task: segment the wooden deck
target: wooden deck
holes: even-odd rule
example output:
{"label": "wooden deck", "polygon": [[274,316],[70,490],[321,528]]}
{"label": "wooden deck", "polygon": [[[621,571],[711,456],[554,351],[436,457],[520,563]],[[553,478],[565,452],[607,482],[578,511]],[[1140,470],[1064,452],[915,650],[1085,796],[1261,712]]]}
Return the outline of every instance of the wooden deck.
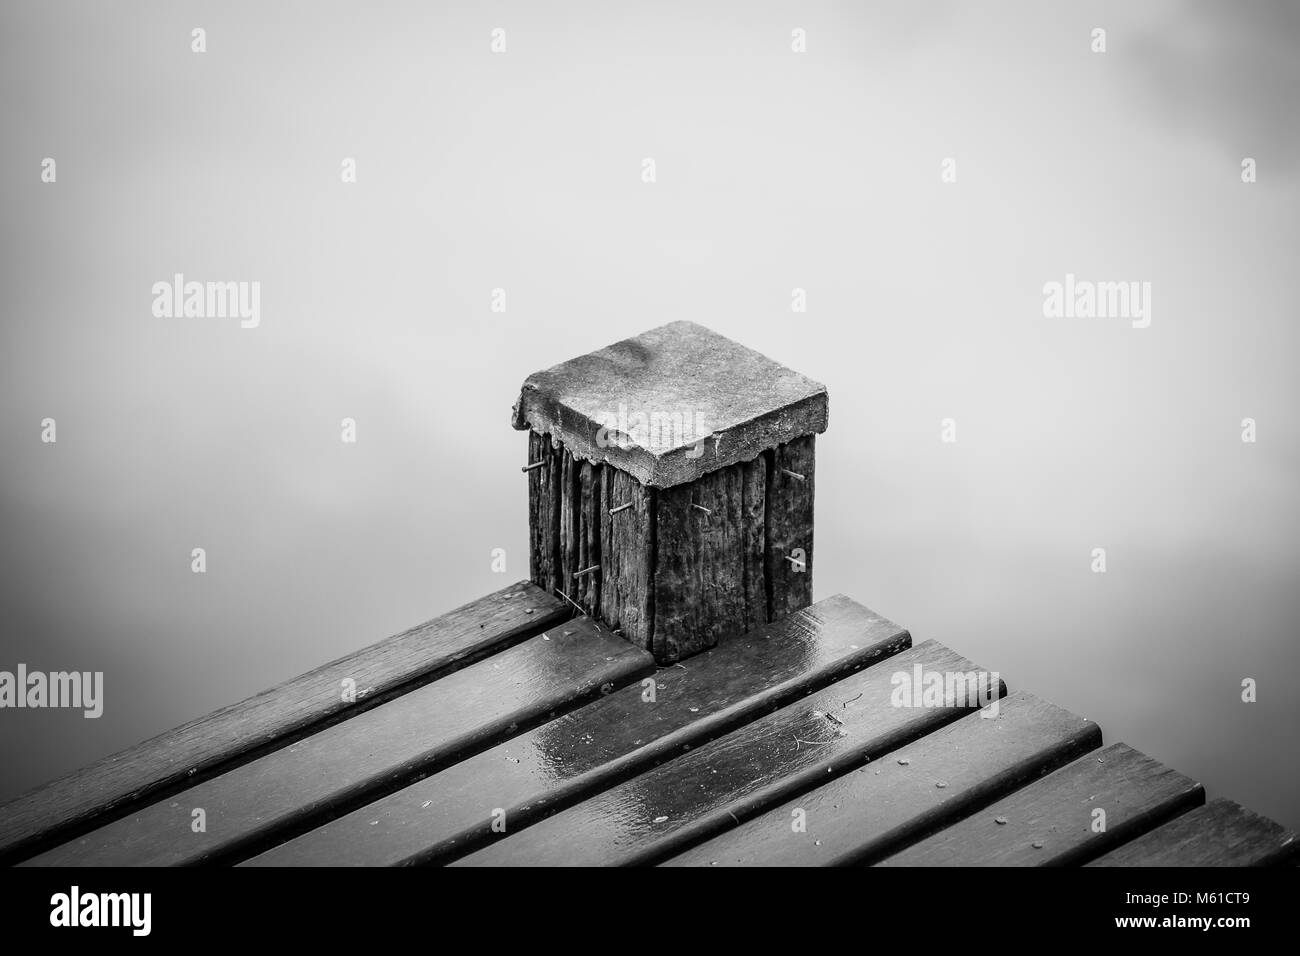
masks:
{"label": "wooden deck", "polygon": [[983,672],[981,665],[932,640],[914,645],[907,631],[839,595],[677,664],[657,669],[649,653],[585,618],[572,618],[567,604],[524,581],[34,791],[0,809],[0,860],[27,865],[646,865],[1110,865],[1267,865],[1296,862],[1295,834],[1225,799],[1207,802],[1202,786],[1123,744],[1104,746],[1100,727],[1019,689],[993,686],[996,707],[950,697],[899,707],[896,674]]}

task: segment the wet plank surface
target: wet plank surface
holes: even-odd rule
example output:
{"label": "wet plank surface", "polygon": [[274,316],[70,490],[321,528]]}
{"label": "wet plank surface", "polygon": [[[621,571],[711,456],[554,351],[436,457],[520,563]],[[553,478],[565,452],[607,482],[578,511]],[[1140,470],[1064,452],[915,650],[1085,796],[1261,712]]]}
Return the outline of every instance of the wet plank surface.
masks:
{"label": "wet plank surface", "polygon": [[456,865],[600,865],[650,863],[713,835],[768,806],[854,768],[970,712],[963,706],[896,707],[892,701],[896,673],[911,673],[916,665],[939,672],[976,671],[975,665],[932,640],[897,655],[671,761],[612,788],[451,864]]}
{"label": "wet plank surface", "polygon": [[[563,624],[539,636],[238,767],[47,852],[30,862],[42,865],[176,865],[234,858],[263,848],[262,843],[313,821],[322,813],[344,811],[485,748],[653,670],[651,656],[581,618]],[[196,807],[206,815],[206,832],[195,833],[190,827]]]}
{"label": "wet plank surface", "polygon": [[[533,555],[534,565],[555,580],[588,561],[608,563],[612,575],[574,589],[580,601],[603,605],[614,599],[628,626],[624,634],[571,615],[570,604],[524,581],[157,738],[0,807],[0,861],[43,865],[172,865],[243,862],[253,865],[962,865],[1255,866],[1300,863],[1294,833],[1226,799],[1207,803],[1200,785],[1121,743],[1102,749],[1098,727],[1029,694],[1017,694],[977,713],[974,678],[991,676],[932,640],[913,648],[908,633],[841,594],[786,616],[755,588],[754,536],[711,536],[708,514],[692,519],[712,566],[742,553],[735,575],[704,573],[693,585],[718,585],[737,624],[690,637],[720,647],[656,670],[653,589],[642,558],[655,529],[656,493],[620,486],[617,475],[559,461],[550,477],[535,469],[539,528],[568,522],[576,548]],[[720,477],[708,507],[731,527],[746,513],[763,527],[773,499],[773,463],[797,459],[768,457],[765,484],[741,468]],[[599,517],[626,494],[628,529],[619,536]],[[775,620],[743,633],[767,612]]]}
{"label": "wet plank surface", "polygon": [[669,861],[669,865],[724,866],[751,865],[847,865],[872,862],[1022,784],[1100,745],[1102,736],[1096,725],[1031,695],[1018,693],[998,702],[996,717],[985,716],[994,709],[970,714],[885,758],[782,804]]}
{"label": "wet plank surface", "polygon": [[1088,864],[1092,866],[1265,866],[1294,864],[1298,860],[1296,834],[1274,822],[1229,800],[1220,797],[1179,817]]}
{"label": "wet plank surface", "polygon": [[[0,808],[0,860],[12,861],[57,839],[191,781],[200,779],[273,746],[284,744],[312,728],[373,705],[410,684],[430,680],[518,642],[569,617],[565,603],[526,582],[522,581],[278,686],[144,742],[26,794]],[[355,682],[355,703],[346,702],[342,690],[345,679]]]}
{"label": "wet plank surface", "polygon": [[885,866],[1053,866],[1076,865],[1115,848],[1182,813],[1204,803],[1204,790],[1199,784],[1121,742],[1085,756],[877,864]]}
{"label": "wet plank surface", "polygon": [[385,865],[442,862],[503,836],[492,831],[494,809],[507,835],[632,775],[910,646],[908,632],[839,594],[749,634],[731,636],[714,649],[656,673],[652,690],[641,682],[512,739],[268,851],[249,862],[258,865]]}

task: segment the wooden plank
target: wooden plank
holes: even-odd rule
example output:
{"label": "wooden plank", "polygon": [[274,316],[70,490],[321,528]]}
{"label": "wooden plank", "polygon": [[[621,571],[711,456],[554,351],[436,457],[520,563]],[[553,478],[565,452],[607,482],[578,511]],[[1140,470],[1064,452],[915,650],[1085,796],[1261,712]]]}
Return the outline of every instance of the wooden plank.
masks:
{"label": "wooden plank", "polygon": [[720,638],[738,628],[747,630],[767,621],[764,569],[766,459],[761,457],[714,471],[692,482],[656,492],[656,547],[653,577],[654,599],[653,647],[657,662],[671,663],[714,646]]}
{"label": "wooden plank", "polygon": [[598,616],[601,603],[600,597],[603,578],[601,543],[601,525],[604,517],[602,491],[604,466],[583,461],[577,467],[577,484],[578,498],[576,510],[580,517],[578,540],[580,544],[577,573],[592,568],[596,569],[571,579],[571,588],[568,592],[587,613]]}
{"label": "wooden plank", "polygon": [[643,685],[630,686],[269,850],[249,862],[255,865],[379,865],[444,863],[503,836],[493,830],[494,820],[510,835],[574,803],[910,646],[908,632],[839,594],[758,631],[726,638],[718,647],[657,673],[652,696]]}
{"label": "wooden plank", "polygon": [[[651,656],[581,618],[307,737],[49,851],[30,862],[40,865],[180,865],[233,859],[261,849],[271,841],[292,836],[323,816],[347,811],[542,722],[653,670]],[[193,833],[190,826],[196,807],[206,814],[206,832]]]}
{"label": "wooden plank", "polygon": [[[128,749],[32,791],[0,808],[0,860],[12,861],[185,784],[195,782],[321,726],[377,704],[416,683],[431,680],[520,641],[566,619],[571,612],[560,599],[545,594],[527,582],[519,582],[434,619]],[[343,681],[355,682],[355,702],[344,700]]]}
{"label": "wooden plank", "polygon": [[571,454],[561,450],[559,487],[560,495],[560,515],[559,519],[560,535],[558,546],[560,563],[556,586],[561,593],[576,601],[573,575],[580,569],[579,556],[580,544],[577,540],[578,531],[582,523],[582,517],[578,514],[576,487],[578,480],[578,470]]}
{"label": "wooden plank", "polygon": [[877,864],[883,866],[1053,866],[1078,865],[1119,846],[1178,815],[1204,803],[1205,795],[1201,785],[1120,742],[1083,757]]}
{"label": "wooden plank", "polygon": [[[742,564],[739,592],[742,603],[743,625],[747,631],[771,622],[767,598],[768,586],[766,578],[767,502],[768,466],[766,457],[760,456],[753,461],[742,465],[736,472],[735,490],[728,497],[728,506],[735,511],[731,544]],[[808,600],[803,606],[812,604],[810,591]]]}
{"label": "wooden plank", "polygon": [[590,462],[578,460],[569,452],[562,451],[561,506],[559,552],[562,571],[558,588],[588,614],[599,614],[601,572],[600,568],[601,478],[602,466],[593,466]]}
{"label": "wooden plank", "polygon": [[[815,434],[778,446],[772,451],[767,500],[767,572],[769,596],[769,620],[776,620],[810,603],[812,599],[814,486],[815,470]],[[802,555],[802,563],[787,559]]]}
{"label": "wooden plank", "polygon": [[672,866],[803,865],[848,865],[874,862],[1023,784],[1101,745],[1098,726],[1031,695],[1018,693],[999,703],[996,717],[985,716],[989,711],[969,715],[891,755],[874,767],[861,768],[776,807],[667,862]]}
{"label": "wooden plank", "polygon": [[552,442],[551,436],[529,431],[529,464],[543,462],[540,467],[533,468],[528,472],[529,494],[530,580],[549,595],[554,596],[556,587],[562,587],[559,547],[560,537],[561,489],[563,473],[563,451]]}
{"label": "wooden plank", "polygon": [[604,467],[603,497],[606,507],[601,519],[602,586],[601,593],[601,618],[626,639],[645,650],[652,651],[651,571],[654,547],[654,493],[626,473],[612,467]]}
{"label": "wooden plank", "polygon": [[1298,860],[1296,834],[1273,821],[1226,799],[1218,798],[1171,821],[1121,847],[1092,861],[1088,866],[1147,866],[1170,867],[1270,866],[1294,864]]}
{"label": "wooden plank", "polygon": [[970,711],[952,701],[937,706],[894,706],[895,674],[910,674],[915,666],[943,673],[974,671],[976,666],[933,640],[897,655],[671,761],[637,776],[455,862],[451,865],[608,865],[653,862],[717,833],[791,795],[805,791],[838,774],[844,774]]}

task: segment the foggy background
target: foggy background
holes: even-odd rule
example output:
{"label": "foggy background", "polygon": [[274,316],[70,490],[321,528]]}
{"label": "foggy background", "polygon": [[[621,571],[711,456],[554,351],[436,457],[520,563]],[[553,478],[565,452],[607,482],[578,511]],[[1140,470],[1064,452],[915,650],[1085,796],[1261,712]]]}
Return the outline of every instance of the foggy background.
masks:
{"label": "foggy background", "polygon": [[[510,429],[510,407],[526,374],[677,318],[698,321],[828,385],[832,424],[817,446],[816,597],[844,592],[926,639],[934,638],[1205,784],[1293,827],[1299,826],[1300,398],[1295,292],[1300,235],[1300,8],[1282,3],[585,3],[6,3],[0,10],[0,196],[4,208],[0,366],[0,669],[105,671],[105,716],[53,710],[0,711],[0,800],[527,576],[525,435]],[[1153,283],[1150,328],[1121,319],[1044,319],[1042,285],[1066,276]],[[151,285],[178,272],[193,280],[261,281],[261,322],[153,317]],[[1258,704],[1240,702],[1244,677],[1258,679]],[[207,549],[207,574],[190,573],[192,548]],[[42,418],[57,419],[57,444],[40,442]],[[342,418],[357,419],[357,444],[340,442]],[[357,184],[339,182],[344,157],[357,159]],[[1245,156],[1258,160],[1258,183],[1240,182]],[[1107,29],[1107,53],[1090,52],[1092,28]],[[1257,419],[1258,443],[1241,442],[1242,418]],[[793,288],[807,290],[808,313],[791,314]],[[207,30],[207,53],[190,52],[192,28]],[[42,158],[57,160],[57,183],[40,182]],[[507,574],[491,573],[491,550],[507,550]],[[1094,547],[1106,548],[1108,573],[1091,573]],[[956,159],[957,183],[940,183],[943,158]],[[941,419],[956,420],[957,443],[940,442]],[[807,30],[807,53],[791,53],[792,29]],[[495,27],[506,31],[508,53],[489,52]],[[506,289],[507,312],[491,312],[492,289]],[[658,182],[640,181],[644,157],[655,159]]]}

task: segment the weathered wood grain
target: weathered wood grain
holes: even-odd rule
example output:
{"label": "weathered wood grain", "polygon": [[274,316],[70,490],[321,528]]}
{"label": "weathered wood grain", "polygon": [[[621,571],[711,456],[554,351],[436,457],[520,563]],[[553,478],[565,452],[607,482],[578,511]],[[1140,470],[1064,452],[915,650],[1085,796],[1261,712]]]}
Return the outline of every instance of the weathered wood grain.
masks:
{"label": "weathered wood grain", "polygon": [[[745,461],[709,472],[692,482],[661,489],[649,489],[618,468],[582,460],[547,436],[530,431],[529,460],[547,463],[529,473],[530,564],[533,582],[562,594],[637,645],[651,650],[659,663],[673,663],[713,646],[724,634],[747,631],[812,603],[811,562],[815,436],[807,436]],[[611,509],[631,505],[611,515]]]}
{"label": "weathered wood grain", "polygon": [[[655,494],[625,473],[611,466],[603,468],[603,500],[606,507],[601,517],[601,593],[600,616],[611,628],[619,630],[623,637],[642,649],[652,652],[652,608],[651,571],[653,563],[655,524]],[[613,515],[609,511],[630,504]]]}
{"label": "weathered wood grain", "polygon": [[[1204,790],[1199,784],[1120,742],[1081,758],[877,864],[884,866],[1054,866],[1077,865],[1119,846],[1205,801]],[[1104,810],[1104,819],[1096,816],[1097,809]]]}
{"label": "weathered wood grain", "polygon": [[1295,833],[1227,799],[1219,798],[1184,814],[1087,864],[1091,866],[1142,866],[1171,867],[1270,866],[1295,864],[1300,857]]}
{"label": "weathered wood grain", "polygon": [[836,683],[819,692],[743,726],[714,741],[607,790],[451,864],[456,865],[605,865],[655,862],[719,832],[773,804],[850,771],[971,711],[952,702],[939,706],[893,706],[894,675],[911,673],[914,665],[941,672],[976,671],[975,665],[935,642],[926,642]]}
{"label": "weathered wood grain", "polygon": [[673,662],[715,645],[722,636],[736,630],[748,630],[767,621],[765,581],[763,577],[766,461],[763,457],[714,471],[691,483],[658,491],[654,576],[654,653],[660,663]]}
{"label": "weathered wood grain", "polygon": [[[1101,744],[1098,726],[1033,696],[1019,692],[999,703],[996,718],[975,712],[889,755],[874,766],[863,767],[776,807],[667,862],[672,866],[803,865],[847,865],[873,862]],[[802,832],[794,826],[799,818],[807,822]]]}
{"label": "weathered wood grain", "polygon": [[577,460],[567,452],[563,452],[562,459],[561,512],[560,527],[560,556],[562,571],[559,589],[590,615],[599,616],[602,573],[600,543],[602,466],[593,466],[590,462]]}
{"label": "weathered wood grain", "polygon": [[[578,618],[455,673],[428,684],[179,793],[30,860],[35,865],[178,865],[239,858],[283,836],[288,838],[324,815],[344,812],[464,758],[653,670],[650,655]],[[191,831],[192,811],[200,807],[206,815],[206,832]]]}
{"label": "weathered wood grain", "polygon": [[839,594],[751,633],[725,638],[718,647],[692,658],[686,667],[666,667],[655,675],[652,695],[645,684],[631,686],[457,764],[264,853],[248,862],[255,865],[384,865],[446,862],[503,836],[493,832],[493,811],[500,809],[499,823],[510,835],[578,801],[910,646],[908,632]]}
{"label": "weathered wood grain", "polygon": [[[767,494],[767,547],[766,556],[769,620],[776,620],[811,603],[813,592],[813,524],[815,464],[815,435],[809,435],[772,449]],[[802,555],[802,562],[786,559]]]}
{"label": "weathered wood grain", "polygon": [[[735,546],[742,561],[741,590],[744,629],[749,630],[772,621],[768,599],[768,584],[766,568],[767,536],[767,495],[769,464],[766,456],[759,456],[751,462],[741,465],[738,471],[739,494],[731,497],[728,502],[736,509],[737,531],[735,535]],[[804,606],[811,604],[811,590],[808,599]]]}
{"label": "weathered wood grain", "polygon": [[[0,859],[12,860],[188,782],[195,782],[268,748],[291,742],[295,736],[376,704],[418,682],[430,680],[518,642],[569,617],[569,607],[526,582],[519,582],[425,623],[325,665],[250,698],[183,725],[37,789],[0,808]],[[343,683],[347,679],[355,683],[355,703],[344,700]]]}
{"label": "weathered wood grain", "polygon": [[528,471],[529,494],[530,580],[547,594],[553,596],[561,585],[560,541],[561,492],[564,452],[553,443],[550,435],[543,435],[530,431],[528,463],[545,462],[542,466]]}

